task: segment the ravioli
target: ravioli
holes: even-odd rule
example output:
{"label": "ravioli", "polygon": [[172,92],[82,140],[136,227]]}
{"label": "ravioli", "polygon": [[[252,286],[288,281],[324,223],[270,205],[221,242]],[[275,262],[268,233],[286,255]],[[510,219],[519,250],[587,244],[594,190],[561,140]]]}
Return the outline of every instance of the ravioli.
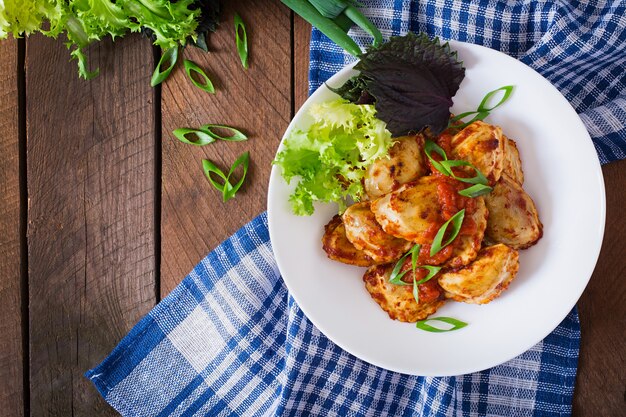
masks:
{"label": "ravioli", "polygon": [[398,320],[404,322],[415,322],[426,318],[437,311],[446,301],[443,297],[443,293],[434,279],[427,282],[419,286],[419,304],[414,298],[412,285],[398,285],[389,283],[389,277],[394,265],[381,265],[369,268],[366,272],[363,278],[367,290],[373,299],[388,314],[391,319]]}
{"label": "ravioli", "polygon": [[423,135],[415,135],[396,138],[394,145],[390,148],[388,156],[380,158],[373,162],[367,169],[364,181],[364,188],[369,199],[375,199],[391,192],[397,189],[402,185],[412,181],[426,174],[427,168],[422,152],[424,141]]}
{"label": "ravioli", "polygon": [[377,221],[370,208],[370,202],[363,202],[354,204],[347,209],[342,216],[346,237],[357,249],[362,251],[377,263],[387,263],[395,261],[402,257],[411,247],[412,243],[406,240],[395,237],[385,232]]}
{"label": "ravioli", "polygon": [[362,251],[356,249],[352,243],[347,238],[345,232],[345,228],[340,215],[335,215],[325,227],[325,232],[322,238],[322,247],[329,259],[331,259],[346,264],[365,267],[371,266],[375,264],[374,260]]}
{"label": "ravioli", "polygon": [[459,159],[467,161],[472,164],[485,175],[492,185],[499,180],[504,166],[505,141],[501,129],[481,121],[476,121],[463,129],[451,138],[451,142],[453,159]]}
{"label": "ravioli", "polygon": [[399,238],[422,244],[431,243],[432,237],[429,237],[429,230],[435,225],[443,223],[440,213],[441,208],[438,197],[437,180],[434,176],[427,176],[402,186],[397,190],[371,202],[371,209],[379,223],[385,232]]}
{"label": "ravioli", "polygon": [[493,241],[505,244],[515,249],[524,249],[534,245],[543,235],[543,226],[539,219],[536,207],[532,199],[525,191],[522,186],[504,173],[491,193],[486,195],[485,200],[489,213],[486,232],[487,236]]}
{"label": "ravioli", "polygon": [[476,260],[462,269],[441,273],[438,279],[439,284],[444,291],[446,297],[462,302],[474,304],[485,304],[496,298],[507,288],[518,272],[519,266],[519,255],[517,251],[502,244],[498,244],[481,249]]}

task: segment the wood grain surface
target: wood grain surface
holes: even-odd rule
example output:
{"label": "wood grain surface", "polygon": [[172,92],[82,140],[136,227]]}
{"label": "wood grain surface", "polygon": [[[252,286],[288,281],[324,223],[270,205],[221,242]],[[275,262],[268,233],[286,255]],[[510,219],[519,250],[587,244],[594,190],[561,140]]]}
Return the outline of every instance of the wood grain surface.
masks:
{"label": "wood grain surface", "polygon": [[[193,86],[180,65],[164,84],[162,91],[162,142],[163,150],[161,291],[163,296],[170,292],[207,253],[246,223],[266,209],[266,198],[271,162],[282,135],[290,120],[292,99],[291,34],[291,15],[288,9],[277,1],[259,1],[226,2],[220,29],[209,37],[209,53],[190,47],[185,49],[183,57],[193,61],[203,68],[216,85],[216,95],[208,94]],[[237,157],[245,151],[250,151],[251,159],[247,180],[234,199],[224,203],[221,194],[210,185],[202,171],[202,159],[210,159],[226,172]],[[175,128],[186,127],[196,128],[208,123],[225,124],[242,129],[250,138],[244,142],[228,142],[220,141],[201,147],[181,143],[170,134]],[[237,11],[246,24],[250,55],[248,71],[243,68],[235,47],[233,15]]]}
{"label": "wood grain surface", "polygon": [[0,43],[0,117],[0,318],[0,392],[0,414],[10,416],[23,416],[22,343],[20,231],[19,137],[18,128],[18,42],[12,39]]}
{"label": "wood grain surface", "polygon": [[607,208],[605,232],[602,248],[597,265],[590,281],[578,304],[581,327],[581,343],[573,409],[575,416],[626,416],[626,237],[626,159],[605,165],[603,169],[606,191]]}
{"label": "wood grain surface", "polygon": [[27,171],[29,204],[28,219],[28,238],[30,309],[30,408],[32,416],[87,416],[116,415],[82,374],[106,356],[139,319],[155,305],[154,212],[154,137],[153,93],[149,81],[153,66],[153,54],[149,42],[134,36],[113,43],[106,40],[89,49],[90,64],[100,68],[100,76],[90,81],[78,79],[75,61],[70,62],[68,52],[61,42],[37,36],[28,39],[26,58]]}
{"label": "wood grain surface", "polygon": [[[181,55],[203,67],[216,85],[215,96],[199,90],[188,80],[181,63],[164,85],[152,90],[148,84],[154,63],[152,47],[136,35],[112,43],[107,40],[89,49],[91,65],[100,67],[100,77],[90,81],[78,80],[76,68],[62,42],[35,36],[28,39],[25,59],[26,89],[19,92],[19,55],[16,41],[0,41],[0,229],[0,412],[0,416],[117,416],[82,374],[100,362],[161,296],[166,296],[209,251],[265,209],[271,159],[290,119],[307,97],[310,26],[277,1],[245,0],[226,3],[221,26],[209,39],[209,54],[189,46]],[[607,196],[607,221],[604,243],[594,275],[579,303],[582,337],[573,412],[575,416],[625,416],[626,362],[626,215],[626,160],[603,166]],[[235,199],[225,203],[202,174],[201,161],[206,158],[226,169],[246,149],[252,154],[249,177]],[[201,148],[181,143],[170,133],[178,127],[196,127],[208,123],[230,124],[247,132],[249,141],[236,143],[218,142]],[[233,16],[237,11],[247,25],[251,68],[243,70],[235,48]],[[20,120],[26,120],[25,132],[20,133]],[[27,228],[20,229],[20,219],[27,219]],[[25,149],[20,147],[20,137],[26,139]]]}

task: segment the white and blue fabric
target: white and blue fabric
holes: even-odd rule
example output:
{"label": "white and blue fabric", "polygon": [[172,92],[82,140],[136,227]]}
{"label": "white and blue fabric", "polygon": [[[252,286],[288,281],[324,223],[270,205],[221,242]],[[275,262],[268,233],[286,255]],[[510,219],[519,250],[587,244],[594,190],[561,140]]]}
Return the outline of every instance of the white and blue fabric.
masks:
{"label": "white and blue fabric", "polygon": [[[265,213],[260,215],[204,258],[179,286],[140,321],[101,364],[86,374],[107,401],[124,416],[570,416],[581,332],[575,309],[547,338],[514,360],[482,372],[452,377],[417,377],[390,372],[357,359],[332,343],[308,321],[286,290],[273,257]],[[593,1],[551,0],[492,0],[360,1],[364,11],[387,36],[422,30],[433,36],[481,44],[510,54],[536,69],[560,89],[580,114],[593,139],[602,163],[626,157],[626,3],[622,0]],[[315,88],[352,59],[315,29],[311,37],[310,88]],[[349,33],[363,45],[371,42],[362,32],[354,30]]]}

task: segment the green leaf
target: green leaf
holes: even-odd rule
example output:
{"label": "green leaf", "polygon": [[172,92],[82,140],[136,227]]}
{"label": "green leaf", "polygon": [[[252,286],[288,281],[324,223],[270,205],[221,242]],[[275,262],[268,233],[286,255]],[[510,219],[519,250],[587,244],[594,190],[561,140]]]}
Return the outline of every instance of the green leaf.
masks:
{"label": "green leaf", "polygon": [[244,23],[238,13],[235,13],[234,19],[235,29],[236,45],[239,56],[243,67],[246,69],[248,68],[248,48],[246,28]]}
{"label": "green leaf", "polygon": [[[210,79],[206,74],[203,69],[193,62],[189,60],[185,59],[184,62],[184,67],[188,77],[195,86],[202,90],[210,93],[215,95],[215,90],[213,85]],[[192,73],[196,73],[203,79],[203,83],[197,81],[192,75]]]}
{"label": "green leaf", "polygon": [[447,127],[450,116],[449,109],[452,105],[452,99],[464,77],[465,70],[462,64],[457,58],[457,53],[451,51],[448,42],[442,45],[437,38],[430,40],[426,34],[417,35],[410,33],[401,37],[391,37],[389,41],[377,47],[369,48],[354,68],[361,72],[359,76],[365,84],[367,92],[374,97],[378,113],[377,117],[387,123],[387,128],[395,136],[401,136],[413,132],[418,132],[428,127],[435,136]]}
{"label": "green leaf", "polygon": [[[174,136],[184,143],[197,146],[203,146],[214,142],[215,138],[209,134],[204,131],[199,129],[183,128],[178,128],[173,131]],[[197,139],[189,139],[188,136],[195,136]]]}
{"label": "green leaf", "polygon": [[[151,86],[154,87],[159,84],[163,82],[170,74],[176,64],[178,57],[178,46],[173,46],[175,47],[170,48],[163,52],[161,57],[153,73],[151,80]],[[167,64],[165,68],[162,67]]]}
{"label": "green leaf", "polygon": [[[205,132],[209,135],[216,139],[227,141],[244,141],[248,139],[246,135],[242,132],[230,126],[225,125],[213,124],[205,124],[200,129]],[[216,133],[213,129],[222,129],[230,131],[232,134],[229,136],[221,136]]]}
{"label": "green leaf", "polygon": [[[415,324],[417,328],[425,331],[438,333],[442,332],[446,332],[458,330],[468,325],[468,323],[459,320],[451,317],[433,317],[425,320],[419,321]],[[433,323],[440,322],[448,324],[453,326],[451,328],[447,328],[435,327],[429,324],[429,322]]]}
{"label": "green leaf", "polygon": [[[438,231],[431,246],[430,255],[432,257],[440,251],[451,243],[457,236],[459,232],[464,219],[465,209],[462,209],[445,222]],[[451,223],[452,229],[449,237],[444,243],[443,240],[448,228]]]}

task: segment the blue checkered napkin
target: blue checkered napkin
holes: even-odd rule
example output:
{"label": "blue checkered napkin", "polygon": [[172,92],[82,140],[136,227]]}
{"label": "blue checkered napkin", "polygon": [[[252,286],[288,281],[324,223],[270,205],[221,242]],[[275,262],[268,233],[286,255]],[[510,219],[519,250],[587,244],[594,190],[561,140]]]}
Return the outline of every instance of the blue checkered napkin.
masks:
{"label": "blue checkered napkin", "polygon": [[[479,373],[447,378],[414,377],[390,372],[368,364],[346,353],[323,336],[306,318],[285,289],[273,259],[265,214],[259,216],[212,252],[184,279],[182,283],[130,332],[101,364],[87,374],[106,400],[124,416],[272,416],[295,415],[336,416],[458,416],[490,415],[513,416],[559,416],[570,415],[580,336],[578,316],[573,310],[554,332],[524,354],[504,364]],[[550,79],[578,109],[595,142],[601,161],[623,158],[626,152],[625,33],[625,6],[622,1],[586,3],[546,1],[363,1],[365,12],[388,35],[419,29],[440,37],[483,44],[518,57]],[[317,31],[312,32],[310,85],[314,89],[351,59]],[[356,29],[351,34],[364,44],[370,41]]]}
{"label": "blue checkered napkin", "polygon": [[262,214],[231,237],[205,258],[166,299],[135,326],[108,357],[87,375],[107,401],[124,416],[282,416],[286,415],[345,416],[444,415],[558,416],[569,414],[578,353],[579,335],[578,317],[573,311],[554,333],[525,353],[505,364],[480,373],[446,378],[415,377],[387,371],[357,359],[332,343],[311,324],[288,294],[275,264],[269,239],[266,214]]}

